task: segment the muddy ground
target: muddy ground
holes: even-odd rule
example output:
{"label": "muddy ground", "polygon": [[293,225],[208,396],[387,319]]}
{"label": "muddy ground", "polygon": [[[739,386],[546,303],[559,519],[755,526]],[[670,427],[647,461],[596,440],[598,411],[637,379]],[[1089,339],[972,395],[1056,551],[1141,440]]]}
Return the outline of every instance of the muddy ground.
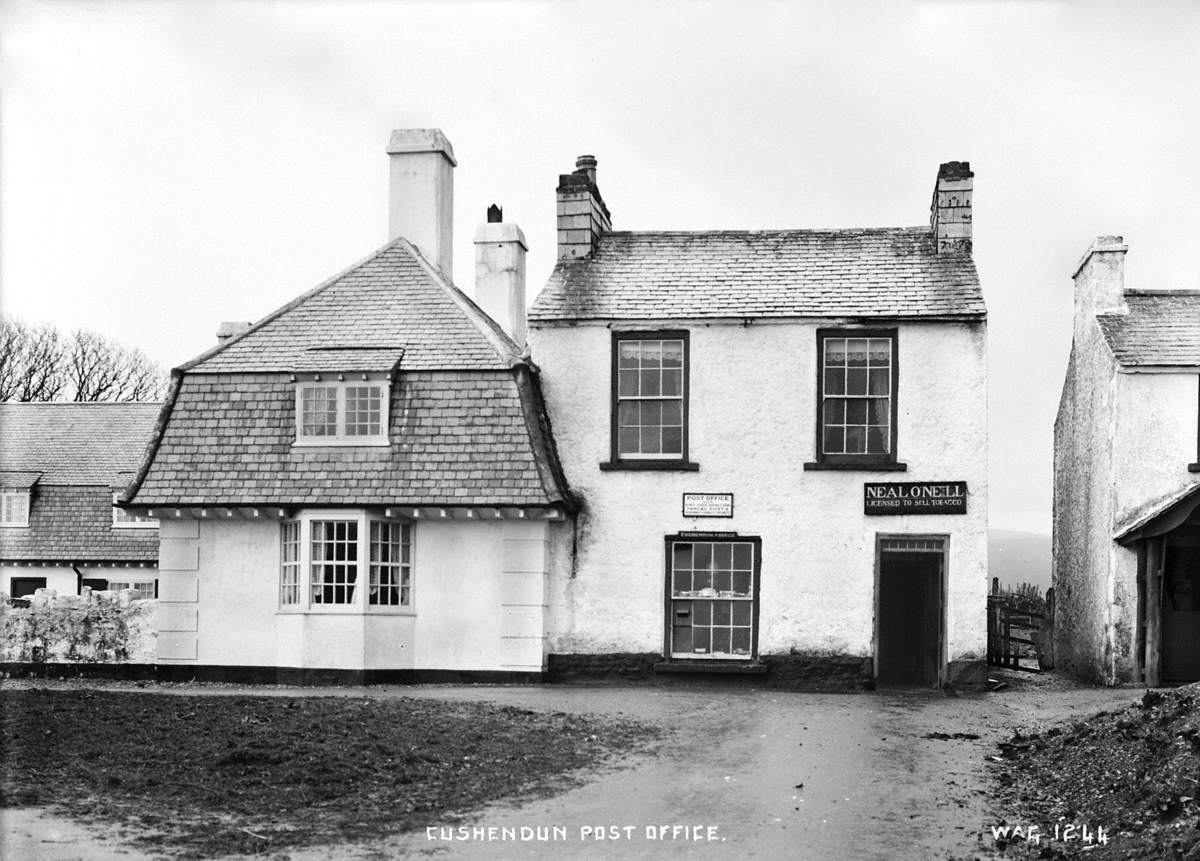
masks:
{"label": "muddy ground", "polygon": [[[1083,688],[1048,678],[1013,673],[1007,689],[995,694],[964,696],[881,692],[855,695],[803,694],[728,687],[387,687],[337,691],[336,696],[385,702],[403,697],[462,704],[472,703],[644,723],[663,729],[653,751],[628,751],[615,766],[588,775],[588,780],[548,798],[496,799],[475,810],[465,822],[433,814],[408,833],[344,835],[342,839],[287,852],[289,858],[373,858],[429,855],[437,858],[692,857],[922,859],[996,857],[992,827],[1011,821],[1016,811],[997,808],[992,800],[996,763],[987,760],[1017,731],[1027,734],[1055,723],[1134,703],[1141,691]],[[39,841],[58,820],[26,813],[5,817],[8,840],[30,858],[99,857],[122,846],[111,831],[93,836],[88,846]],[[332,693],[326,690],[159,687],[159,695],[307,697]]]}

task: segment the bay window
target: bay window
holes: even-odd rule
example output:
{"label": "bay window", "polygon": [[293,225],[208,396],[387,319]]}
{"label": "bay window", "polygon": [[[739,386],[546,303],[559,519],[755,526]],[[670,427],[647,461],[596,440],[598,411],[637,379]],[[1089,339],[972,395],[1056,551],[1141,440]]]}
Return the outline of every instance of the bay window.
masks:
{"label": "bay window", "polygon": [[369,515],[336,513],[326,515],[315,513],[281,524],[279,599],[282,610],[359,612],[366,611],[412,611],[412,524],[376,518]]}

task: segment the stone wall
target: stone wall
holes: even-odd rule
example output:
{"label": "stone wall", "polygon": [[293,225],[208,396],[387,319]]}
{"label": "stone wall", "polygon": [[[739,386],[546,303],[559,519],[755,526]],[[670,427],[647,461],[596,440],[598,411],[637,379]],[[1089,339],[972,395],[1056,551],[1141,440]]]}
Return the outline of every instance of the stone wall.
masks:
{"label": "stone wall", "polygon": [[52,590],[40,589],[25,602],[0,601],[0,663],[153,663],[155,659],[158,602],[154,600],[135,600],[133,589],[114,592],[92,592],[86,587],[82,595],[59,595]]}

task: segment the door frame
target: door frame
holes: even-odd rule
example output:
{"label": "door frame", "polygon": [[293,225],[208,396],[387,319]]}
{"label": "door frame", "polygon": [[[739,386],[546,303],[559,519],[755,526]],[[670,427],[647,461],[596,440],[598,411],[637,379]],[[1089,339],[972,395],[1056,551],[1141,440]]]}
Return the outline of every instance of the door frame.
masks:
{"label": "door frame", "polygon": [[[950,534],[942,533],[876,533],[874,545],[874,586],[873,609],[873,674],[878,680],[880,645],[880,588],[883,554],[889,552],[921,552],[940,556],[941,568],[938,592],[939,610],[938,635],[938,661],[935,687],[941,687],[946,681],[947,651],[947,602],[949,567]],[[936,542],[941,546],[937,548],[910,548],[903,551],[884,550],[882,545],[887,541],[913,541]]]}

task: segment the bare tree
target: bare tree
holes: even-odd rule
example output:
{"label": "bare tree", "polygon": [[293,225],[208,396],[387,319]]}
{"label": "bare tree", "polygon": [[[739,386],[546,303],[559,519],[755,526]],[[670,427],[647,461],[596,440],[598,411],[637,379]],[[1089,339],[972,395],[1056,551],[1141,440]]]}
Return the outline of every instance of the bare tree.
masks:
{"label": "bare tree", "polygon": [[166,377],[162,370],[139,350],[127,348],[95,332],[80,329],[68,338],[51,326],[31,327],[17,319],[0,316],[0,401],[139,401],[160,399],[165,393]]}

